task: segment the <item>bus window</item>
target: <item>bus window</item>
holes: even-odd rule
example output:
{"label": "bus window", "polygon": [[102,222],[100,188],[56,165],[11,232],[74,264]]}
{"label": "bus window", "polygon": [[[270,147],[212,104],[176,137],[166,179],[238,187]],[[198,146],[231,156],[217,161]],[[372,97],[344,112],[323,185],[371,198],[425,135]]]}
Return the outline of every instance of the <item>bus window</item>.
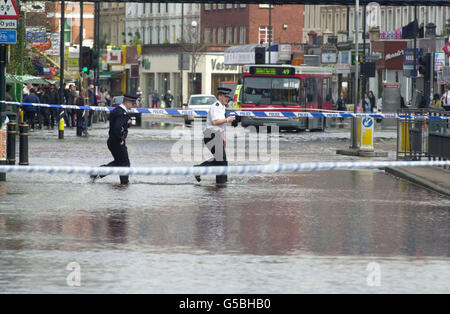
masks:
{"label": "bus window", "polygon": [[306,103],[318,103],[318,78],[306,78],[306,87],[305,89]]}
{"label": "bus window", "polygon": [[331,78],[324,78],[323,81],[323,98],[322,98],[324,102],[331,102],[332,100],[332,93],[331,82]]}
{"label": "bus window", "polygon": [[299,104],[300,80],[296,78],[282,78],[260,77],[248,77],[244,79],[243,94],[243,98],[242,103],[260,105],[258,104],[275,105],[295,105]]}

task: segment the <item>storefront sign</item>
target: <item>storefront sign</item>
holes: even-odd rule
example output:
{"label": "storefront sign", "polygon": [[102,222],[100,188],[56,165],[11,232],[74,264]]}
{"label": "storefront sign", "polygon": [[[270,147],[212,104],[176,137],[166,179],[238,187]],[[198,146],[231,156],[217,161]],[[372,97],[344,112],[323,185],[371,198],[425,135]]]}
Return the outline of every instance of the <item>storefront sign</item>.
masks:
{"label": "storefront sign", "polygon": [[292,50],[291,45],[285,44],[280,44],[279,47],[279,60],[282,61],[291,61]]}
{"label": "storefront sign", "polygon": [[414,49],[410,48],[406,48],[404,49],[403,58],[403,67],[404,75],[409,77],[413,77],[418,76],[414,72],[414,63],[416,64],[416,73],[417,71],[419,67],[418,61],[421,56],[423,56],[423,49],[417,49],[415,54]]}
{"label": "storefront sign", "polygon": [[385,59],[386,61],[402,56],[404,52],[402,51],[404,50],[399,50],[399,51],[392,53],[390,53],[386,54]]}
{"label": "storefront sign", "polygon": [[211,59],[211,64],[212,72],[219,71],[217,72],[230,71],[237,71],[237,66],[235,65],[228,65],[223,62],[219,62],[218,59]]}
{"label": "storefront sign", "polygon": [[341,74],[347,74],[351,72],[351,68],[350,64],[351,60],[350,55],[350,51],[339,51],[338,62],[338,63],[336,66],[336,73]]}
{"label": "storefront sign", "polygon": [[439,53],[435,53],[434,66],[434,71],[439,72],[437,71],[442,71],[444,66],[445,66],[445,53],[441,52],[437,52]]}
{"label": "storefront sign", "polygon": [[132,64],[130,70],[130,78],[139,78],[139,65],[137,64]]}
{"label": "storefront sign", "polygon": [[337,61],[337,51],[324,51],[322,54],[322,58],[321,60],[322,64],[335,64]]}
{"label": "storefront sign", "polygon": [[109,64],[122,64],[122,51],[120,50],[107,50],[106,62]]}

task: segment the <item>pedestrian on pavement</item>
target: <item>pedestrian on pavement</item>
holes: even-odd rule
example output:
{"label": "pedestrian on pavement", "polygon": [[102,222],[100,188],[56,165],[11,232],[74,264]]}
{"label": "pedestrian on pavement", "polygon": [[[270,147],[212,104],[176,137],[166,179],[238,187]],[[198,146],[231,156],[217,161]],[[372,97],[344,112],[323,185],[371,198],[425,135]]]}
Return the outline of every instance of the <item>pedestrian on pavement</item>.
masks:
{"label": "pedestrian on pavement", "polygon": [[450,86],[446,86],[446,91],[442,96],[442,104],[443,108],[447,111],[450,111]]}
{"label": "pedestrian on pavement", "polygon": [[164,95],[164,99],[163,97],[166,107],[167,108],[171,108],[172,104],[174,98],[171,92],[171,90],[168,90],[166,94]]}
{"label": "pedestrian on pavement", "polygon": [[360,106],[364,113],[371,113],[371,106],[369,98],[367,93],[364,93],[364,97],[361,101],[361,102]]}
{"label": "pedestrian on pavement", "polygon": [[[130,117],[128,112],[133,106],[136,101],[137,97],[129,94],[124,94],[123,103],[116,107],[110,114],[110,122],[109,137],[107,143],[109,149],[114,159],[113,161],[100,167],[130,167],[130,163],[126,143],[126,139],[128,134],[128,130]],[[120,176],[120,181],[123,186],[129,183],[129,176]],[[103,175],[91,175],[91,179],[95,181],[96,179],[106,177]]]}
{"label": "pedestrian on pavement", "polygon": [[[31,129],[34,130],[36,114],[37,110],[35,106],[24,106],[23,108],[25,115],[25,121],[26,119],[28,125],[31,126]],[[23,102],[26,103],[40,103],[39,97],[36,94],[35,88],[31,88],[28,95],[24,97]]]}
{"label": "pedestrian on pavement", "polygon": [[[89,99],[89,106],[94,107],[98,106],[97,99],[94,89],[94,85],[91,84],[89,87],[88,91]],[[93,120],[95,111],[91,110],[89,110],[88,119],[88,127],[90,128],[92,125]]]}
{"label": "pedestrian on pavement", "polygon": [[373,91],[369,91],[368,93],[368,97],[370,102],[371,111],[372,113],[376,111],[376,97],[374,95]]}
{"label": "pedestrian on pavement", "polygon": [[160,102],[160,98],[158,94],[157,90],[154,90],[154,91],[151,96],[152,102],[152,108],[158,108],[158,103]]}
{"label": "pedestrian on pavement", "polygon": [[[215,157],[194,167],[228,166],[225,148],[226,144],[225,130],[227,123],[235,121],[235,116],[225,117],[226,111],[226,107],[229,101],[231,89],[224,87],[218,87],[218,101],[211,106],[207,116],[206,127],[204,131],[204,143],[214,156]],[[199,183],[202,177],[199,176],[194,176]],[[227,177],[225,175],[225,182],[227,181]]]}
{"label": "pedestrian on pavement", "polygon": [[[336,104],[338,112],[339,111],[346,111],[346,100],[343,92],[341,92],[338,99]],[[343,117],[339,118],[340,122],[343,122]]]}

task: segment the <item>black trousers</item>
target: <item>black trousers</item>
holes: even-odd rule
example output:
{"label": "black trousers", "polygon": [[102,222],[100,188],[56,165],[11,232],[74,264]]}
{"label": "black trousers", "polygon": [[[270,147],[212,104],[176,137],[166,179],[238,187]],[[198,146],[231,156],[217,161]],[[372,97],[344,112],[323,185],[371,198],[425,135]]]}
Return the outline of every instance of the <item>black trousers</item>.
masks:
{"label": "black trousers", "polygon": [[[105,165],[102,165],[102,167],[130,167],[130,163],[129,159],[128,152],[126,145],[122,145],[117,141],[110,138],[109,137],[107,144],[110,151],[114,159],[113,161]],[[128,184],[129,182],[129,176],[120,176],[120,180],[121,184]]]}
{"label": "black trousers", "polygon": [[227,166],[228,164],[226,154],[225,145],[220,132],[211,132],[207,130],[204,135],[204,143],[214,156],[215,157],[197,166],[201,167],[218,166]]}
{"label": "black trousers", "polygon": [[[224,140],[222,138],[222,132],[215,132],[206,130],[204,136],[204,143],[209,150],[210,150],[214,157],[211,159],[200,164],[194,167],[202,167],[223,166],[228,166],[228,163],[226,153]],[[225,175],[223,176],[217,176],[215,180],[219,183],[225,183],[229,178]]]}

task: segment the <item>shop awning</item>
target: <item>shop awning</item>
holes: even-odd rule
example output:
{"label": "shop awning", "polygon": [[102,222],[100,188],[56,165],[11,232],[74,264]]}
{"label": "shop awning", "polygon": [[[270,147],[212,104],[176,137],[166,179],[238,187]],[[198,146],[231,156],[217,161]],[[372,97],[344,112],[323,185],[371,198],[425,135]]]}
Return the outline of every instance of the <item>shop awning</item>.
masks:
{"label": "shop awning", "polygon": [[101,72],[103,73],[99,73],[99,79],[108,79],[114,76],[122,74],[124,72]]}
{"label": "shop awning", "polygon": [[[261,47],[261,45],[252,44],[254,45],[245,45],[233,46],[226,49],[224,54],[225,60],[225,65],[238,65],[255,64],[255,47]],[[278,44],[274,44],[270,46],[271,56],[271,63],[278,63]],[[262,45],[266,50],[266,61],[270,60],[269,59],[269,45],[267,44]]]}
{"label": "shop awning", "polygon": [[21,76],[18,75],[14,76],[17,81],[24,84],[49,84],[51,81],[43,78],[30,75],[23,75]]}

